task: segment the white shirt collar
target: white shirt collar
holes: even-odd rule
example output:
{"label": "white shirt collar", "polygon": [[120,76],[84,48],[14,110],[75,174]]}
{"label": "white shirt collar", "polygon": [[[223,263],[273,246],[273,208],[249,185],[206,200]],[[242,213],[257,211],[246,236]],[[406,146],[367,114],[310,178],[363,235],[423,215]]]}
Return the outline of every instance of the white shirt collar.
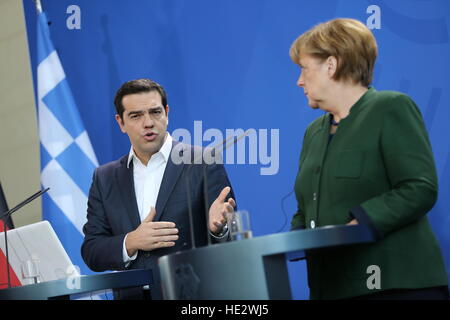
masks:
{"label": "white shirt collar", "polygon": [[[167,133],[165,141],[159,151],[151,157],[153,157],[159,153],[161,154],[166,162],[168,161],[171,152],[173,139],[169,133],[167,131]],[[140,161],[134,152],[133,146],[131,146],[128,158],[127,164],[127,168],[129,168],[129,165],[133,158],[136,158],[136,160]]]}

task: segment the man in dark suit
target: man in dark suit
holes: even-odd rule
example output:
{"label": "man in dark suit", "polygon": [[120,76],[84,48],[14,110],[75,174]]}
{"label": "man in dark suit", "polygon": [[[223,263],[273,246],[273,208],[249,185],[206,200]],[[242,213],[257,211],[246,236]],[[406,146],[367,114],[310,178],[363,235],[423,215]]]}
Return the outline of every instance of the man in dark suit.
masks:
{"label": "man in dark suit", "polygon": [[[175,142],[167,131],[169,108],[165,91],[160,85],[150,79],[139,79],[126,82],[118,91],[115,98],[116,120],[122,132],[128,134],[131,144],[131,151],[122,158],[99,167],[95,171],[89,195],[87,217],[87,222],[83,229],[85,237],[81,250],[84,261],[93,271],[119,270],[149,268],[153,270],[154,283],[151,287],[151,299],[161,298],[159,271],[157,267],[157,258],[177,251],[205,245],[209,236],[212,242],[227,241],[227,231],[225,214],[234,210],[235,204],[234,198],[226,172],[222,164],[199,161],[198,154],[202,155],[202,148]],[[150,295],[140,287],[133,290],[122,290],[115,292],[115,298],[142,298]]]}

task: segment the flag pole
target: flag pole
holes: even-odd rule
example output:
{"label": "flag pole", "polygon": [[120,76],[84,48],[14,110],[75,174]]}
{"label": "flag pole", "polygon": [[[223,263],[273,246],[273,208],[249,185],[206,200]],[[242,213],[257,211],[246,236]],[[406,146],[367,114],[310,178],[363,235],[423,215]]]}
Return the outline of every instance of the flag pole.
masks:
{"label": "flag pole", "polygon": [[34,4],[35,2],[36,9],[38,13],[38,14],[42,13],[42,9],[41,0],[33,0]]}

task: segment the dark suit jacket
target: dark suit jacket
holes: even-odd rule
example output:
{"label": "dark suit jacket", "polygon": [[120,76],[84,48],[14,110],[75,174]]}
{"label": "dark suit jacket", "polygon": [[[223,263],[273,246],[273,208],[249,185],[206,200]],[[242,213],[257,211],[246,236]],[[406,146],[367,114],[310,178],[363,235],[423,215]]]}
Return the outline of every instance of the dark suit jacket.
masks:
{"label": "dark suit jacket", "polygon": [[[189,192],[192,204],[195,245],[199,247],[207,244],[209,234],[207,230],[206,217],[208,212],[205,207],[206,200],[209,207],[224,187],[231,186],[223,165],[219,164],[175,164],[170,156],[166,167],[156,203],[156,215],[154,221],[170,221],[175,223],[179,231],[179,237],[174,247],[159,249],[147,252],[139,251],[136,259],[126,269],[123,260],[123,242],[126,234],[136,229],[141,223],[135,196],[132,161],[127,169],[128,154],[120,159],[98,167],[95,171],[89,194],[87,217],[87,222],[84,226],[83,230],[85,237],[81,250],[82,256],[88,267],[94,271],[100,272],[108,270],[117,270],[151,268],[153,272],[155,283],[151,288],[153,298],[161,298],[159,272],[156,265],[159,257],[182,250],[191,248],[187,183],[190,185]],[[176,150],[182,155],[186,152],[191,153],[192,159],[203,149],[174,142],[172,148],[176,146]],[[207,178],[207,192],[205,200],[204,186],[205,182],[204,171]],[[232,190],[229,196],[234,197]]]}

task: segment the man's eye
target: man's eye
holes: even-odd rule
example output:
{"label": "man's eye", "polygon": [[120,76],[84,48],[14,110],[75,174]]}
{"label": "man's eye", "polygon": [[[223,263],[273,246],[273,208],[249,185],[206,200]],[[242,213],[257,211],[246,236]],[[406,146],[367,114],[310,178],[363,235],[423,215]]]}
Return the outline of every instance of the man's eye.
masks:
{"label": "man's eye", "polygon": [[161,110],[159,109],[157,110],[152,110],[152,114],[160,114],[161,112]]}
{"label": "man's eye", "polygon": [[131,117],[129,118],[133,119],[137,119],[141,116],[138,114],[133,114],[129,116]]}

